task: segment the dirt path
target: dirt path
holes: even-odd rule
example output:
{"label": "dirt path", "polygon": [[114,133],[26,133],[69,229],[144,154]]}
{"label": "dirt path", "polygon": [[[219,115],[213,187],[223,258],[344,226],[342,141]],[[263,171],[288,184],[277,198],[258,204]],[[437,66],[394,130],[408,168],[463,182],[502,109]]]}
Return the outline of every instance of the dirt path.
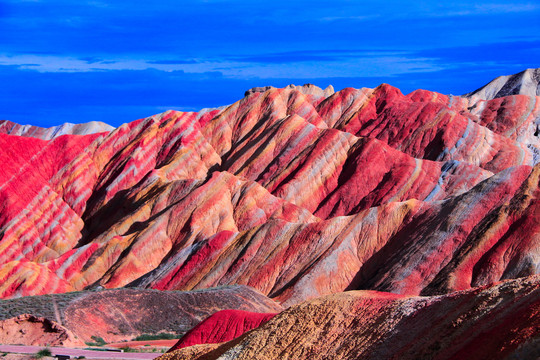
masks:
{"label": "dirt path", "polygon": [[[96,351],[72,348],[54,347],[48,347],[53,355],[69,355],[73,358],[83,356],[89,359],[123,359],[127,360],[138,359],[153,359],[162,354],[160,353],[126,353],[110,351]],[[0,352],[28,354],[34,354],[45,347],[39,346],[28,346],[6,345],[0,345]]]}
{"label": "dirt path", "polygon": [[111,343],[106,345],[107,347],[122,348],[127,346],[132,348],[148,346],[153,347],[167,347],[169,348],[173,346],[177,343],[179,339],[173,339],[169,340],[159,340],[137,341],[121,342],[115,343]]}

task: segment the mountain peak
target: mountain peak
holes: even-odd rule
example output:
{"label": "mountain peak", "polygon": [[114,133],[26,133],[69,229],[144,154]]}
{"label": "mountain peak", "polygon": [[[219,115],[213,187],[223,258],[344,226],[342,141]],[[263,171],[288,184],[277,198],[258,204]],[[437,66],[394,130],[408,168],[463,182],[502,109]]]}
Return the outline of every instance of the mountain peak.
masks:
{"label": "mountain peak", "polygon": [[50,140],[62,135],[85,135],[111,131],[115,128],[103,122],[93,121],[86,123],[79,124],[67,123],[47,128],[31,125],[22,125],[6,120],[0,120],[0,133],[4,133],[4,134],[39,138],[43,140]]}
{"label": "mountain peak", "polygon": [[[324,90],[317,86],[313,84],[308,83],[301,86],[297,85],[291,84],[285,87],[285,89],[293,89],[298,91],[304,94],[307,94],[327,97],[335,93],[333,86],[331,85],[324,89]],[[245,92],[244,97],[254,93],[261,92],[265,92],[272,89],[276,88],[272,86],[265,86],[263,87],[254,87],[250,89]]]}
{"label": "mountain peak", "polygon": [[486,85],[470,93],[463,95],[466,97],[478,97],[487,100],[512,95],[517,95],[540,96],[540,68],[530,68],[516,74],[497,77]]}

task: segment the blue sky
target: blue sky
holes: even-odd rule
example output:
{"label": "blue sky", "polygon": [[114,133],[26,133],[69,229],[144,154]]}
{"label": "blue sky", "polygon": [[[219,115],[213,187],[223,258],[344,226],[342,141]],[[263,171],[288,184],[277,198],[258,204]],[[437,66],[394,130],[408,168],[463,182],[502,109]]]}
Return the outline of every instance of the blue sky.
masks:
{"label": "blue sky", "polygon": [[332,84],[337,90],[346,87],[374,87],[383,82],[399,87],[404,93],[420,88],[446,93],[461,94],[474,90],[497,76],[515,73],[530,67],[540,67],[540,3],[536,1],[368,1],[337,0],[285,1],[227,1],[223,0],[189,1],[117,1],[9,0],[0,2],[0,119],[8,119],[19,123],[50,126],[66,122],[104,121],[114,126],[170,109],[192,110],[229,104],[241,98],[246,89],[256,86],[313,83],[322,87]]}

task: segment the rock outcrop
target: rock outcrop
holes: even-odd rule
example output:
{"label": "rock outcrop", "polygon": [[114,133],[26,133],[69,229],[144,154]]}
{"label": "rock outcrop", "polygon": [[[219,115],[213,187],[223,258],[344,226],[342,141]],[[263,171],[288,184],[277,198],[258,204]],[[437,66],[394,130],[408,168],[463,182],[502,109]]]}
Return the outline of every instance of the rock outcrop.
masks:
{"label": "rock outcrop", "polygon": [[[331,95],[335,92],[333,87],[334,86],[330,85],[323,90],[320,88],[312,84],[305,84],[301,86],[297,86],[293,84],[291,84],[286,87],[286,89],[293,89],[301,92],[304,94],[310,94],[314,95],[327,97]],[[250,89],[245,92],[244,96],[248,96],[254,93],[263,93],[269,90],[276,89],[275,87],[271,86],[266,86],[262,87],[255,87]]]}
{"label": "rock outcrop", "polygon": [[353,291],[331,295],[297,305],[279,314],[262,326],[234,340],[218,345],[199,345],[173,351],[158,358],[159,360],[264,359],[468,359],[504,359],[515,358],[534,359],[540,356],[539,342],[540,314],[540,276],[532,276],[481,288],[432,297],[416,297],[372,291]]}
{"label": "rock outcrop", "polygon": [[0,320],[0,344],[16,344],[38,346],[84,346],[84,343],[79,339],[75,337],[71,331],[55,322],[48,319],[27,314],[23,314],[13,318],[4,320]]}

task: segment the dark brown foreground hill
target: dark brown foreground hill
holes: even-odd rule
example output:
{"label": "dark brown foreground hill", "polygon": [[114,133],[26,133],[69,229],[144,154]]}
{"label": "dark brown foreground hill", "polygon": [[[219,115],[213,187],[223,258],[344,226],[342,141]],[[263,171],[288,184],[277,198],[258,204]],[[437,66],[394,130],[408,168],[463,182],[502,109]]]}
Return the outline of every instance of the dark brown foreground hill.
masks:
{"label": "dark brown foreground hill", "polygon": [[372,291],[352,291],[326,296],[294,306],[278,315],[264,325],[232,341],[217,345],[197,345],[162,355],[158,360],[273,359],[395,359],[406,360],[428,359],[432,360],[455,359],[537,359],[540,354],[540,275],[503,282],[497,285],[452,293],[447,295],[426,297],[408,296]]}

